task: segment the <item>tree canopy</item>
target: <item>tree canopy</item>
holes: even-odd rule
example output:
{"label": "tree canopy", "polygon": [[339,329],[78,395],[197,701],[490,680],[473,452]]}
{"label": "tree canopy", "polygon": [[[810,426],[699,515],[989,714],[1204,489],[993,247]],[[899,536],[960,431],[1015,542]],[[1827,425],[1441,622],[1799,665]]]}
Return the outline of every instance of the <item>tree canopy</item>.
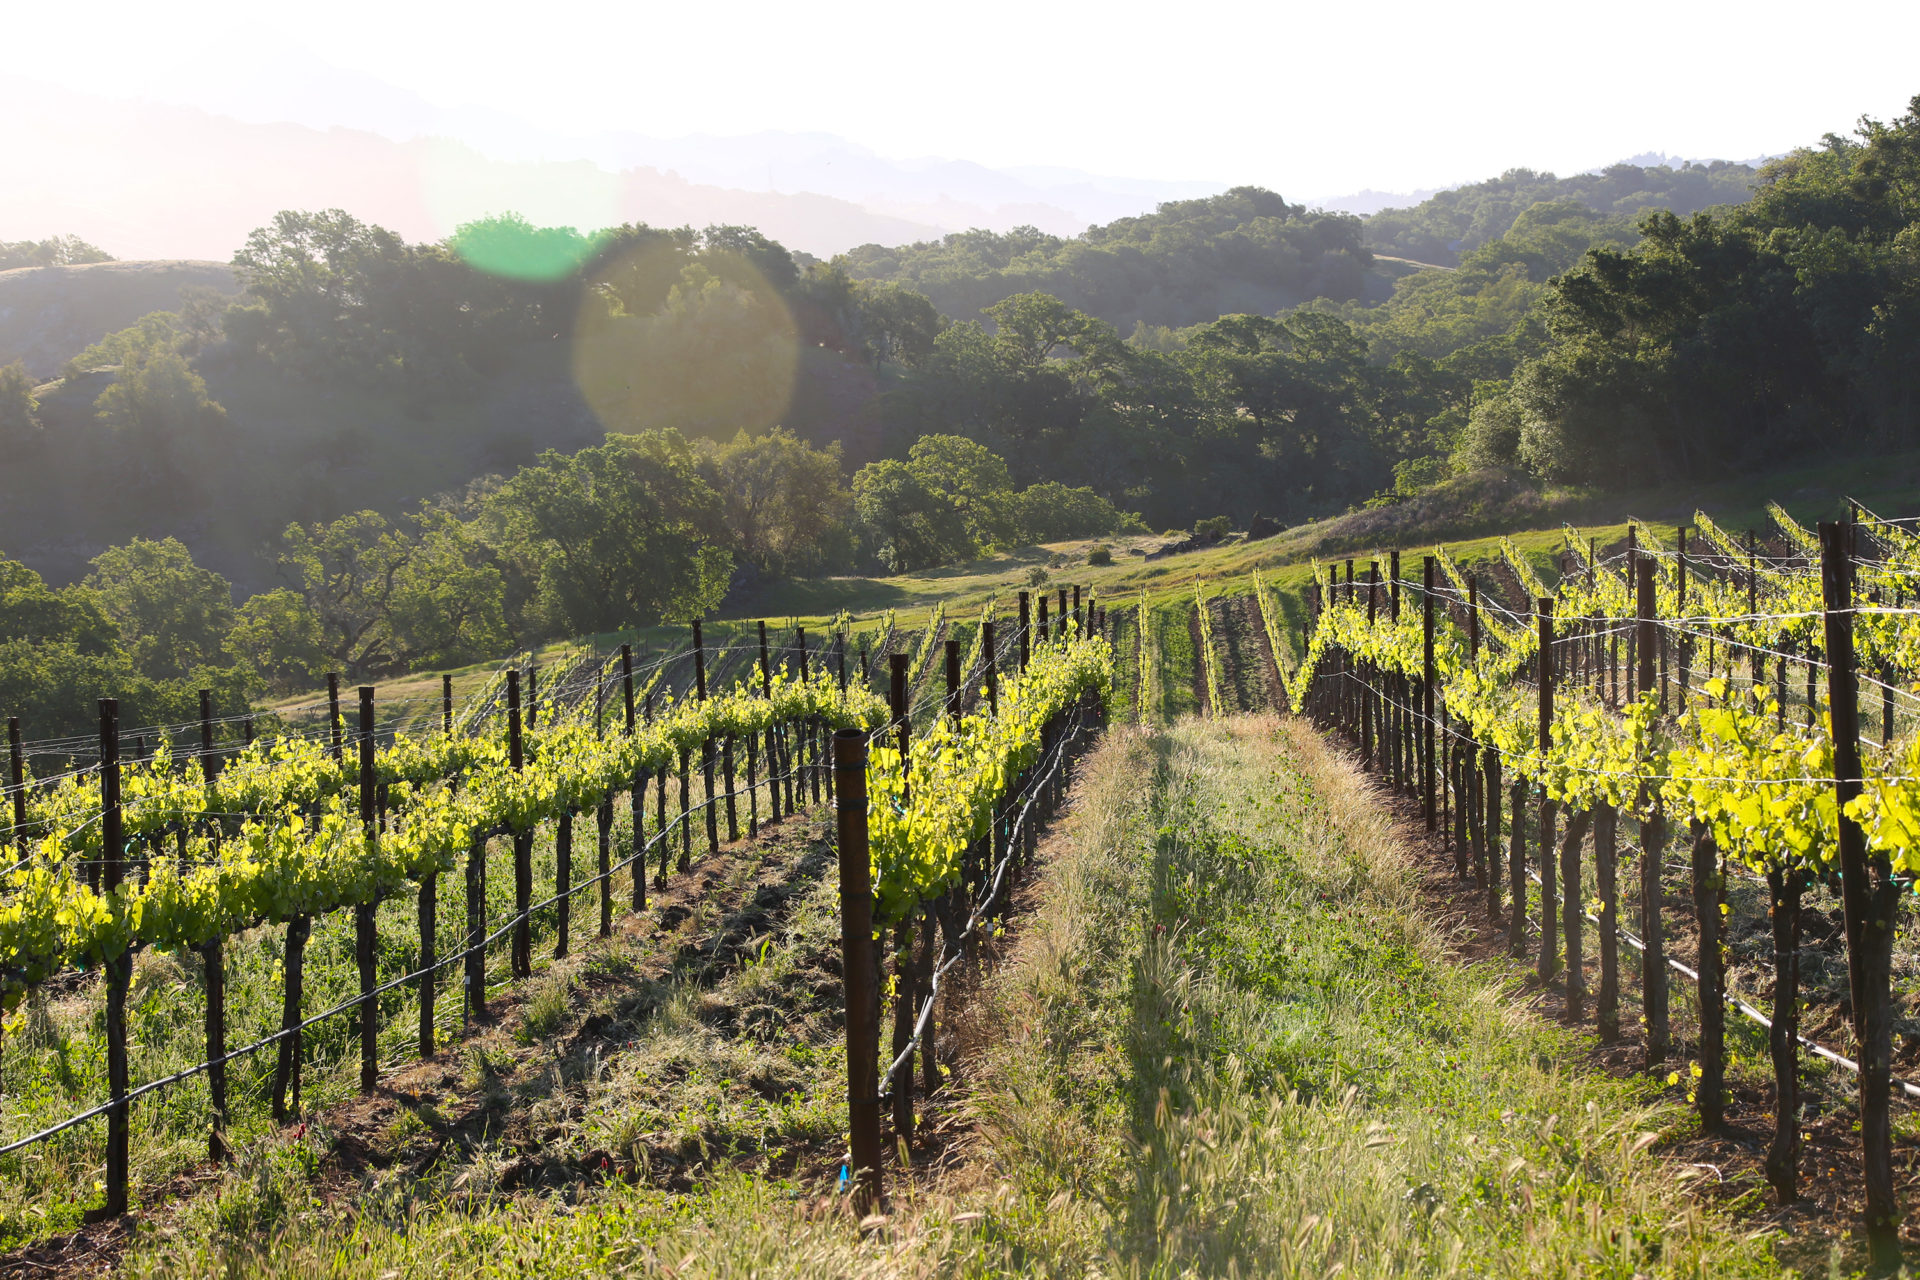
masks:
{"label": "tree canopy", "polygon": [[1117,220],[1070,238],[1050,236],[1028,226],[1001,233],[976,229],[901,248],[864,245],[844,256],[844,267],[854,278],[904,286],[927,296],[939,311],[958,320],[972,320],[1013,295],[1046,293],[1067,307],[1125,329],[1138,322],[1183,326],[1237,311],[1270,312],[1318,297],[1359,298],[1371,257],[1359,218],[1311,210],[1258,187],[1237,187],[1214,197],[1162,203],[1153,214]]}

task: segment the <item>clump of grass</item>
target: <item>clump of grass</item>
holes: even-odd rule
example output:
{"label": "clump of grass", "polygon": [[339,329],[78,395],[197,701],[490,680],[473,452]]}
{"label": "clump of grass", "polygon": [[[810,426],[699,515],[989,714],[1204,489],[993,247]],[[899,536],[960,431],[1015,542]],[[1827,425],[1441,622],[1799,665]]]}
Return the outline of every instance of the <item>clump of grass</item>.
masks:
{"label": "clump of grass", "polygon": [[529,1045],[547,1040],[558,1034],[570,1017],[574,982],[571,973],[556,972],[545,975],[533,982],[523,1003],[521,1021],[515,1035],[521,1044]]}
{"label": "clump of grass", "polygon": [[500,1047],[489,1047],[483,1044],[472,1044],[465,1049],[462,1083],[467,1090],[480,1090],[496,1084],[512,1072],[515,1060],[510,1052]]}

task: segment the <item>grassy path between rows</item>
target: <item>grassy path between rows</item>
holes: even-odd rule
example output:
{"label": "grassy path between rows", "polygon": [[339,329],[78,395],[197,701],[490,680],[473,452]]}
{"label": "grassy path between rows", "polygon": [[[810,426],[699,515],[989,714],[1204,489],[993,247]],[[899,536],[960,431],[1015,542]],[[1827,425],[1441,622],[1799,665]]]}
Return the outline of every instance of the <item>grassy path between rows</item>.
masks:
{"label": "grassy path between rows", "polygon": [[[1767,1244],[1694,1207],[1672,1167],[1649,1149],[1679,1115],[1630,1083],[1578,1070],[1575,1038],[1517,1009],[1493,977],[1452,963],[1419,909],[1406,856],[1357,777],[1303,726],[1260,715],[1153,731],[1120,727],[1084,765],[1066,829],[1052,836],[1005,962],[949,1027],[957,1042],[975,1046],[959,1065],[968,1132],[911,1185],[894,1169],[892,1214],[861,1229],[819,1190],[818,1171],[746,1172],[715,1161],[690,1185],[603,1185],[473,1199],[426,1174],[411,1188],[390,1177],[355,1197],[293,1201],[274,1224],[247,1214],[245,1235],[227,1229],[217,1210],[169,1239],[135,1244],[131,1274],[434,1277],[531,1275],[1292,1276],[1726,1276],[1778,1274]],[[758,961],[779,972],[779,949],[819,947],[832,916],[821,911]],[[833,1090],[831,1071],[797,1086]]]}

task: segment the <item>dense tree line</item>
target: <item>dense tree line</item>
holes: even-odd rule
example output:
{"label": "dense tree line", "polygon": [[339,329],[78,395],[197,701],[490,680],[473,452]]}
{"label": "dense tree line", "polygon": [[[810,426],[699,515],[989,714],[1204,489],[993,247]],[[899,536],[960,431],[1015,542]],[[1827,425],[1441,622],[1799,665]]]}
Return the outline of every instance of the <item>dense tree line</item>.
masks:
{"label": "dense tree line", "polygon": [[1126,331],[1138,324],[1180,326],[1241,312],[1268,314],[1315,298],[1352,299],[1361,297],[1370,257],[1359,218],[1304,208],[1262,188],[1239,187],[1213,197],[1164,203],[1152,214],[1120,219],[1066,239],[1027,227],[1000,234],[976,229],[905,247],[861,246],[844,257],[845,270],[859,280],[895,284],[924,294],[941,313],[960,321],[976,320],[994,305],[1019,294],[1041,293]]}
{"label": "dense tree line", "polygon": [[55,589],[19,561],[0,560],[0,704],[30,721],[36,736],[85,732],[94,698],[111,694],[127,700],[129,723],[190,719],[203,686],[220,690],[223,703],[265,691],[298,688],[329,669],[361,679],[476,660],[546,638],[600,633],[707,614],[741,579],[860,567],[915,569],[1033,540],[1095,536],[1139,526],[1088,490],[1050,483],[1015,490],[1004,462],[970,440],[931,437],[917,445],[903,486],[891,461],[869,464],[848,481],[836,450],[817,450],[779,429],[726,442],[692,441],[671,429],[616,436],[570,455],[551,450],[506,477],[488,477],[393,520],[371,510],[285,526],[274,552],[282,584],[236,604],[229,580],[197,564],[178,539],[137,539],[99,554],[82,582]]}
{"label": "dense tree line", "polygon": [[1440,192],[1413,207],[1383,210],[1365,220],[1365,243],[1371,250],[1443,266],[1456,265],[1479,246],[1511,234],[1517,220],[1538,205],[1575,205],[1628,230],[1649,212],[1664,210],[1684,216],[1715,206],[1738,204],[1747,199],[1757,172],[1746,164],[1715,161],[1700,165],[1685,163],[1681,167],[1614,164],[1596,172],[1559,177],[1526,169],[1511,170],[1500,177]]}
{"label": "dense tree line", "polygon": [[56,235],[39,241],[0,241],[0,271],[32,267],[60,266],[115,261],[111,255],[77,236]]}
{"label": "dense tree line", "polygon": [[1547,478],[1611,486],[1703,478],[1771,464],[1806,453],[1910,447],[1920,439],[1920,372],[1911,355],[1920,343],[1920,96],[1891,124],[1865,120],[1856,139],[1834,136],[1766,166],[1747,205],[1683,217],[1669,211],[1648,216],[1632,249],[1597,248],[1547,288],[1536,309],[1540,340],[1508,379],[1481,387],[1462,446],[1462,463],[1516,464]]}

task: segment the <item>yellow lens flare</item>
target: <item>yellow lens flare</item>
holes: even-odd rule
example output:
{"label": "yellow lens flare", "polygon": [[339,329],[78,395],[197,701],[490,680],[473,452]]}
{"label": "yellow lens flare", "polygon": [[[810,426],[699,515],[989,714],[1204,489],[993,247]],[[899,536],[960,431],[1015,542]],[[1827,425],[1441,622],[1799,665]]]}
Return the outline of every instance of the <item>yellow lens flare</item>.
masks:
{"label": "yellow lens flare", "polygon": [[610,434],[672,428],[690,436],[725,439],[742,430],[761,435],[786,417],[793,395],[801,342],[791,308],[763,274],[743,254],[712,249],[690,258],[686,239],[663,235],[595,262],[572,334],[571,369],[583,397]]}

